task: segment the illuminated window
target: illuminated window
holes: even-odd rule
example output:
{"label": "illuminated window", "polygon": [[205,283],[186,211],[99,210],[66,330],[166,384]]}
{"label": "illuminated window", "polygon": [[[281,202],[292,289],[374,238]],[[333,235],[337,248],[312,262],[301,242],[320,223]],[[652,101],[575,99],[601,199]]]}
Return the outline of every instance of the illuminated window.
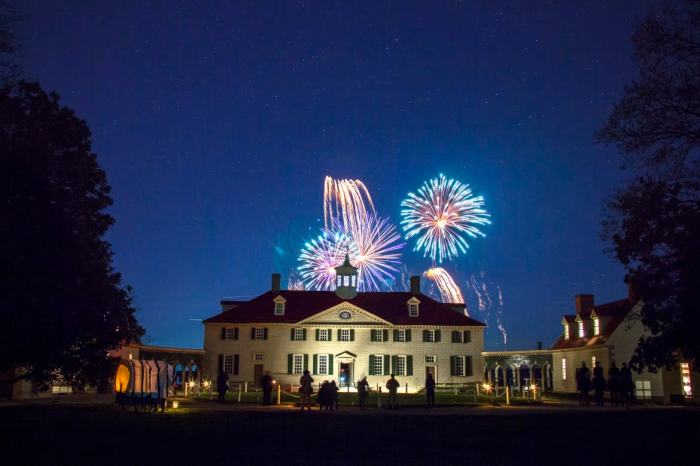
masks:
{"label": "illuminated window", "polygon": [[371,332],[371,341],[374,342],[383,342],[384,340],[384,331],[382,330],[372,329]]}
{"label": "illuminated window", "polygon": [[329,358],[328,354],[319,354],[318,357],[318,374],[321,375],[328,375]]}
{"label": "illuminated window", "polygon": [[236,329],[234,328],[226,328],[225,331],[225,339],[228,340],[232,340],[237,339],[235,332]]}
{"label": "illuminated window", "polygon": [[425,330],[424,333],[424,342],[435,342],[435,331],[433,330]]}
{"label": "illuminated window", "polygon": [[349,282],[350,277],[348,276],[343,276],[343,284],[346,288],[347,287],[350,285],[350,280]]}
{"label": "illuminated window", "polygon": [[396,330],[394,333],[395,338],[394,341],[399,342],[405,342],[406,340],[406,331],[404,330]]}
{"label": "illuminated window", "polygon": [[232,374],[233,372],[233,363],[234,359],[233,355],[225,355],[224,358],[223,364],[223,368],[224,372],[228,374]]}
{"label": "illuminated window", "polygon": [[437,362],[437,356],[433,355],[426,355],[425,358],[425,363],[428,364],[436,364]]}
{"label": "illuminated window", "polygon": [[253,358],[254,361],[263,361],[264,359],[264,357],[262,353],[254,353]]}
{"label": "illuminated window", "polygon": [[566,358],[562,358],[562,362],[561,366],[562,372],[562,379],[563,381],[567,380],[567,362]]}
{"label": "illuminated window", "polygon": [[322,329],[318,330],[318,341],[330,341],[329,334],[330,336],[330,330],[328,329]]}
{"label": "illuminated window", "polygon": [[263,328],[255,328],[255,340],[264,340],[265,338],[265,329]]}
{"label": "illuminated window", "polygon": [[635,383],[635,390],[636,398],[638,399],[651,400],[651,382],[648,380],[637,380]]}
{"label": "illuminated window", "polygon": [[356,276],[352,276],[351,279],[351,285],[352,287],[356,287]]}
{"label": "illuminated window", "polygon": [[285,307],[285,303],[283,302],[276,302],[275,305],[274,311],[274,315],[284,315]]}
{"label": "illuminated window", "polygon": [[336,284],[337,286],[341,286],[342,282],[342,278],[341,276],[337,276]]}
{"label": "illuminated window", "polygon": [[385,374],[384,373],[384,356],[382,355],[374,355],[374,369],[373,373],[379,375]]}
{"label": "illuminated window", "polygon": [[295,328],[294,331],[294,340],[297,341],[303,341],[304,339],[304,329],[302,328]]}
{"label": "illuminated window", "polygon": [[596,356],[592,356],[592,358],[591,367],[594,368],[596,363]]}
{"label": "illuminated window", "polygon": [[690,368],[688,363],[680,363],[681,374],[682,390],[685,397],[689,398],[692,397],[692,389]]}
{"label": "illuminated window", "polygon": [[339,340],[342,341],[351,341],[350,337],[351,335],[351,333],[349,329],[341,329],[339,335]]}
{"label": "illuminated window", "polygon": [[301,354],[294,354],[293,357],[292,373],[295,374],[302,374],[303,372],[303,355]]}
{"label": "illuminated window", "polygon": [[405,355],[401,355],[396,357],[396,366],[394,370],[395,375],[406,375],[406,357]]}
{"label": "illuminated window", "polygon": [[72,393],[72,389],[70,386],[54,385],[51,388],[52,395],[53,394],[65,394]]}
{"label": "illuminated window", "polygon": [[409,316],[412,317],[418,317],[419,315],[419,308],[417,303],[410,303],[409,306]]}
{"label": "illuminated window", "polygon": [[593,332],[595,336],[601,335],[600,334],[600,325],[599,318],[594,318],[593,321]]}
{"label": "illuminated window", "polygon": [[569,330],[569,326],[568,324],[564,324],[564,336],[565,340],[569,340],[570,336]]}
{"label": "illuminated window", "polygon": [[580,338],[584,338],[585,334],[584,329],[584,325],[583,321],[578,321],[578,337]]}

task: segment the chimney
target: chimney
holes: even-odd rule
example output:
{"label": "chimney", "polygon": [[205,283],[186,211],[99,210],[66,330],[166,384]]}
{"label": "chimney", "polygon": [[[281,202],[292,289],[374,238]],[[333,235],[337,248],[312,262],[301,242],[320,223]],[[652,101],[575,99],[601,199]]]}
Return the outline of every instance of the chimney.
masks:
{"label": "chimney", "polygon": [[590,294],[582,294],[580,295],[576,295],[575,300],[577,313],[586,315],[593,309],[594,305],[594,295]]}
{"label": "chimney", "polygon": [[542,350],[542,341],[537,341],[536,344],[537,350]]}
{"label": "chimney", "polygon": [[411,276],[410,279],[410,292],[415,295],[417,295],[421,293],[420,285],[421,277],[419,276]]}
{"label": "chimney", "polygon": [[271,277],[271,291],[274,292],[279,292],[281,288],[281,275],[278,273],[273,273]]}

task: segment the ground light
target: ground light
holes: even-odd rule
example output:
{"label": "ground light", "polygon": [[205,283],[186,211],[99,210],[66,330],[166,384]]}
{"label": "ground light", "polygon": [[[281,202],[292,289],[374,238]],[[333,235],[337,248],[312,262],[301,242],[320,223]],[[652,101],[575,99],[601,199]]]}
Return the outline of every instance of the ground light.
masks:
{"label": "ground light", "polygon": [[172,401],[172,408],[174,409],[178,409],[179,407],[179,402],[177,400],[173,400],[175,401]]}

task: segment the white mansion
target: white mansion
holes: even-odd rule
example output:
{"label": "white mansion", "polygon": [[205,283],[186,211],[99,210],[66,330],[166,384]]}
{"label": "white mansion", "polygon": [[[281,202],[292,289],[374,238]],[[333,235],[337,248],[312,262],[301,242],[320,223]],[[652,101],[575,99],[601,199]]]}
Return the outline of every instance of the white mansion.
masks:
{"label": "white mansion", "polygon": [[427,373],[433,373],[438,383],[480,382],[484,374],[482,353],[484,324],[468,317],[464,304],[440,303],[420,292],[420,277],[411,277],[411,292],[357,292],[357,271],[346,257],[345,263],[337,268],[336,291],[297,291],[280,289],[280,274],[272,274],[272,289],[248,301],[221,301],[222,312],[205,320],[204,357],[204,377],[214,380],[219,370],[227,371],[231,382],[258,382],[266,371],[283,384],[297,383],[303,370],[309,370],[316,381],[335,380],[341,386],[351,386],[365,375],[371,386],[385,382],[393,372],[402,386],[408,385],[410,390],[423,386]]}

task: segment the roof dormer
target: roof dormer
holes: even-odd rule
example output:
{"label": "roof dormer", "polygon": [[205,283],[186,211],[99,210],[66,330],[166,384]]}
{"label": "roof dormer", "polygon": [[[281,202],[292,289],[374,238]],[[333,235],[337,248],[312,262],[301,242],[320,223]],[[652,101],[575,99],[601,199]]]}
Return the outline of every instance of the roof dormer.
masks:
{"label": "roof dormer", "polygon": [[581,314],[577,315],[575,320],[576,324],[577,332],[577,338],[585,338],[586,336],[586,332],[584,319],[579,315]]}
{"label": "roof dormer", "polygon": [[596,313],[594,309],[591,313],[591,317],[593,326],[593,336],[599,336],[602,334],[603,320]]}
{"label": "roof dormer", "polygon": [[273,299],[274,307],[274,315],[277,316],[282,316],[285,314],[286,306],[286,300],[282,295],[278,295]]}
{"label": "roof dormer", "polygon": [[407,302],[407,306],[408,312],[409,317],[419,317],[420,307],[420,300],[418,300],[415,296],[410,298]]}

